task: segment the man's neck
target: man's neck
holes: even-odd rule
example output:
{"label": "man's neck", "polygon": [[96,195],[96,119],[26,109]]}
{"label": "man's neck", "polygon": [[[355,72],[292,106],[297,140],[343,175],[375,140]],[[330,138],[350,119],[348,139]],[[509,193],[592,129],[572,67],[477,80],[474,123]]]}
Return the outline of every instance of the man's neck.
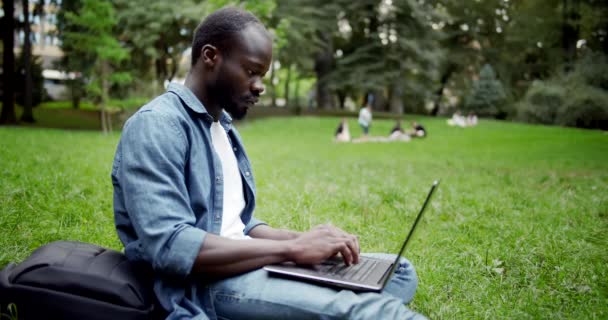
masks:
{"label": "man's neck", "polygon": [[193,93],[203,105],[209,114],[213,117],[214,121],[218,121],[222,113],[222,109],[217,102],[208,95],[206,87],[203,80],[193,74],[193,72],[189,72],[186,78],[185,82],[185,86],[190,89]]}

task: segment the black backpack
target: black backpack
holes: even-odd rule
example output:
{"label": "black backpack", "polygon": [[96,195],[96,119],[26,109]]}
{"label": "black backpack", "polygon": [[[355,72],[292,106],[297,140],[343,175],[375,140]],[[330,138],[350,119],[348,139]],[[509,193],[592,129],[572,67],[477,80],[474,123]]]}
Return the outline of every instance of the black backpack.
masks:
{"label": "black backpack", "polygon": [[128,261],[122,253],[87,243],[67,241],[56,241],[38,248],[24,261],[18,265],[10,264],[0,272],[0,306],[5,317],[10,314],[17,315],[19,320],[31,319],[158,319],[163,317],[163,312],[157,303],[152,289],[153,277],[151,269],[147,264]]}

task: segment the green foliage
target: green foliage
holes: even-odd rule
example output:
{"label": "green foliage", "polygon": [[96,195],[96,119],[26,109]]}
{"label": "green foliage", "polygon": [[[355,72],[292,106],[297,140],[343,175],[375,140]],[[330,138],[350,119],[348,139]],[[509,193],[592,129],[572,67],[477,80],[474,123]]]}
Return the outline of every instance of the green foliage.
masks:
{"label": "green foliage", "polygon": [[375,0],[355,1],[336,1],[299,0],[287,2],[279,2],[276,13],[282,18],[281,27],[287,43],[280,48],[285,52],[279,55],[283,66],[294,64],[301,68],[311,65],[316,74],[318,83],[336,93],[349,96],[355,100],[370,91],[377,92],[379,96],[378,107],[389,108],[388,97],[393,97],[397,103],[392,109],[397,112],[403,112],[402,101],[405,97],[404,93],[423,93],[428,91],[428,84],[436,78],[435,70],[442,53],[427,20],[437,16],[430,5],[417,1],[399,0],[389,3]]}
{"label": "green foliage", "polygon": [[[433,180],[442,177],[442,182],[405,254],[418,270],[419,286],[411,307],[433,319],[606,319],[608,315],[607,299],[608,259],[608,135],[596,131],[485,121],[470,130],[448,127],[443,118],[417,118],[430,133],[428,138],[405,143],[334,144],[331,137],[340,118],[305,117],[258,120],[238,124],[254,169],[258,193],[256,215],[273,226],[303,230],[320,223],[332,223],[359,235],[363,252],[397,251],[404,231],[408,230]],[[61,239],[84,241],[123,250],[114,228],[110,169],[119,134],[104,136],[94,132],[7,128],[0,128],[0,177],[0,224],[3,234],[0,238],[0,265],[21,261],[42,244]],[[377,120],[371,133],[388,134],[394,120]],[[354,117],[348,121],[354,137],[361,134]]]}
{"label": "green foliage", "polygon": [[566,88],[567,96],[565,102],[559,110],[556,116],[555,123],[559,125],[586,128],[596,128],[608,130],[608,92],[592,87],[579,84]]}
{"label": "green foliage", "polygon": [[574,65],[574,69],[570,72],[566,73],[561,72],[554,77],[546,81],[538,81],[534,82],[524,97],[517,105],[519,119],[528,122],[592,128],[608,129],[608,56],[597,53],[589,53]]}
{"label": "green foliage", "polygon": [[82,7],[82,0],[61,0],[60,9],[57,15],[57,35],[60,40],[60,47],[64,54],[60,61],[56,63],[58,68],[68,73],[77,74],[80,76],[70,78],[65,82],[69,90],[70,99],[74,108],[78,108],[80,103],[80,99],[86,95],[85,85],[86,80],[84,76],[90,74],[95,62],[95,57],[93,52],[85,52],[78,47],[79,43],[75,41],[71,41],[68,36],[70,34],[85,32],[85,28],[70,22],[66,16],[70,14],[78,13]]}
{"label": "green foliage", "polygon": [[90,99],[103,106],[108,99],[110,85],[123,85],[132,81],[129,72],[117,70],[116,66],[121,62],[127,59],[129,53],[114,36],[112,31],[116,23],[115,13],[111,3],[91,0],[82,0],[82,6],[78,12],[65,12],[66,22],[71,25],[75,31],[64,32],[64,40],[71,49],[70,54],[75,55],[81,54],[92,58],[95,62],[91,69],[87,69],[84,75],[88,80],[86,87]]}
{"label": "green foliage", "polygon": [[157,87],[162,88],[163,81],[171,79],[177,74],[182,54],[190,45],[195,28],[207,12],[208,1],[202,4],[189,0],[164,1],[160,0],[113,0],[117,13],[117,35],[125,46],[130,49],[130,60],[127,64],[137,75],[137,79],[154,79],[158,82]]}
{"label": "green foliage", "polygon": [[550,124],[554,124],[558,110],[563,104],[566,97],[562,87],[556,84],[542,81],[534,81],[528,90],[524,98],[516,106],[518,114],[518,118],[523,121],[533,123]]}
{"label": "green foliage", "polygon": [[465,110],[469,112],[473,112],[480,116],[489,117],[499,117],[504,114],[503,106],[506,98],[505,92],[501,82],[497,77],[492,67],[488,64],[485,64],[481,70],[479,76],[479,80],[475,81],[470,95],[467,97],[465,105]]}

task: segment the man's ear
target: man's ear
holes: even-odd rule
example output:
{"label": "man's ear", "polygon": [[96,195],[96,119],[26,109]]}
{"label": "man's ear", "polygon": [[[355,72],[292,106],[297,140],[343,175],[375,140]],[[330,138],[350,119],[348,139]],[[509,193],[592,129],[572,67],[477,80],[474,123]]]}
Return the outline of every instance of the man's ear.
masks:
{"label": "man's ear", "polygon": [[201,52],[201,59],[203,60],[203,64],[210,67],[213,67],[221,61],[221,57],[218,48],[212,45],[208,44],[207,44],[202,47]]}

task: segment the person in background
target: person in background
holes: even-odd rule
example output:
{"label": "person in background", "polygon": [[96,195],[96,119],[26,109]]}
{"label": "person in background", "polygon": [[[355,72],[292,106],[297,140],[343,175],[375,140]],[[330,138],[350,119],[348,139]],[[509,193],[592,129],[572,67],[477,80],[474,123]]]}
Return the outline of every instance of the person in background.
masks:
{"label": "person in background", "polygon": [[472,127],[472,126],[476,126],[478,122],[478,118],[476,114],[472,112],[470,113],[469,113],[466,119],[466,125]]}
{"label": "person in background", "polygon": [[465,127],[467,126],[467,122],[465,117],[461,115],[460,111],[456,111],[453,115],[452,118],[447,120],[448,125],[452,126]]}
{"label": "person in background", "polygon": [[403,130],[402,125],[401,126],[402,120],[398,119],[394,127],[392,128],[388,138],[388,141],[402,141],[406,142],[411,140],[410,136]]}
{"label": "person in background", "polygon": [[427,135],[426,129],[420,124],[415,121],[413,121],[412,124],[412,130],[410,133],[410,135],[412,138],[417,137],[426,137]]}
{"label": "person in background", "polygon": [[391,129],[390,134],[391,135],[395,134],[397,132],[402,134],[403,132],[404,134],[404,130],[402,128],[402,124],[401,126],[402,120],[400,119],[398,119],[394,127]]}
{"label": "person in background", "polygon": [[368,102],[365,107],[361,108],[358,118],[358,122],[361,127],[363,131],[363,138],[366,140],[369,134],[369,129],[371,125],[372,119],[372,108],[371,103]]}
{"label": "person in background", "polygon": [[338,142],[348,142],[352,139],[351,138],[349,131],[348,123],[346,118],[342,118],[342,119],[339,125],[336,130],[335,137],[335,141]]}

